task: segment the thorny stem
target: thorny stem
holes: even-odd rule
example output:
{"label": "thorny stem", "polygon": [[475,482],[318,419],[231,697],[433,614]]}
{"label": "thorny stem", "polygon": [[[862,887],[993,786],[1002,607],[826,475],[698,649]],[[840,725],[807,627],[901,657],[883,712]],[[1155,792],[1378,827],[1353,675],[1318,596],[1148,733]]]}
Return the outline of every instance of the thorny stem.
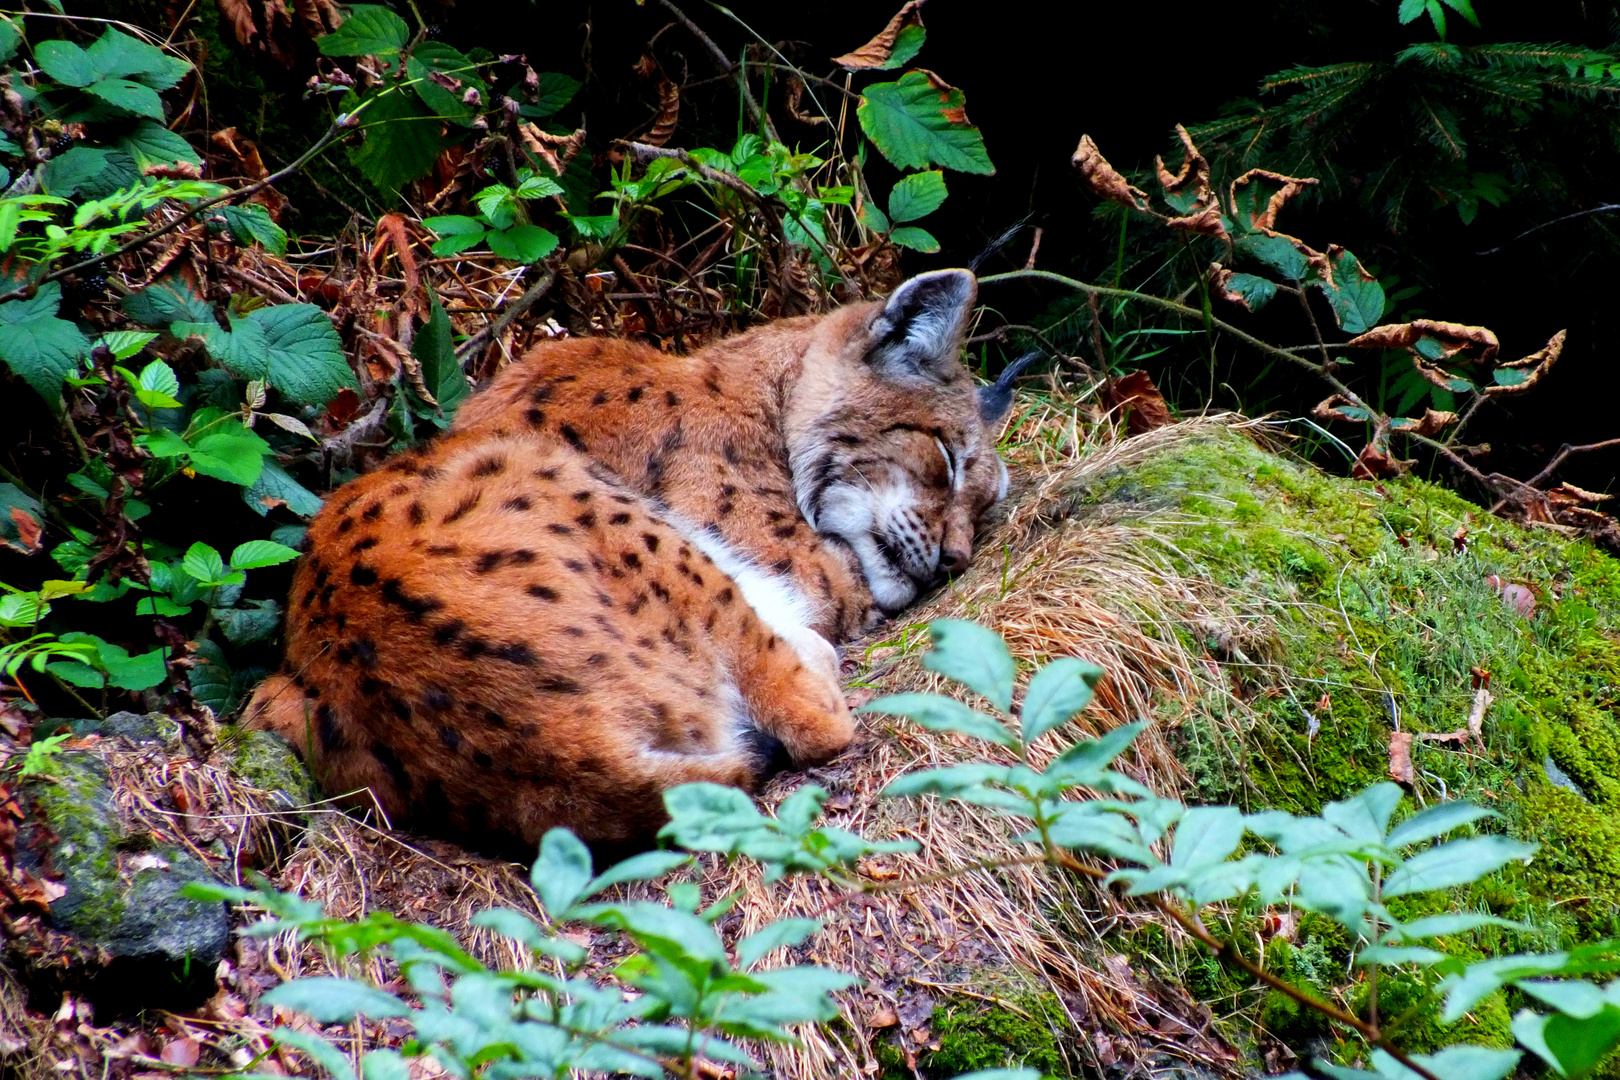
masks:
{"label": "thorny stem", "polygon": [[[1441,1080],[1438,1076],[1391,1042],[1389,1038],[1376,1024],[1361,1020],[1340,1008],[1305,992],[1278,977],[1242,955],[1233,942],[1218,939],[1192,914],[1161,896],[1150,895],[1143,898],[1206,947],[1222,962],[1238,968],[1268,987],[1284,994],[1300,1004],[1324,1015],[1336,1023],[1355,1030],[1370,1043],[1382,1049],[1426,1080]],[[1051,853],[1051,860],[1071,871],[1096,880],[1104,880],[1109,876],[1100,869],[1086,865],[1065,850],[1055,849]]]}
{"label": "thorny stem", "polygon": [[1093,296],[1110,297],[1140,302],[1185,318],[1208,324],[1234,337],[1260,352],[1309,371],[1321,378],[1354,405],[1372,411],[1359,396],[1329,371],[1316,362],[1263,341],[1212,315],[1206,316],[1203,311],[1171,300],[1134,290],[1091,285],[1053,272],[1037,270],[1016,270],[979,278],[979,284],[984,285],[1021,279],[1049,281]]}
{"label": "thorny stem", "polygon": [[37,281],[0,294],[0,303],[33,297],[39,286],[111,261],[179,228],[184,223],[216,205],[248,197],[301,169],[330,144],[354,128],[358,115],[372,103],[366,100],[348,114],[341,116],[305,153],[283,168],[249,185],[203,201],[187,209],[166,224],[136,237],[127,243],[105,254],[53,271]]}

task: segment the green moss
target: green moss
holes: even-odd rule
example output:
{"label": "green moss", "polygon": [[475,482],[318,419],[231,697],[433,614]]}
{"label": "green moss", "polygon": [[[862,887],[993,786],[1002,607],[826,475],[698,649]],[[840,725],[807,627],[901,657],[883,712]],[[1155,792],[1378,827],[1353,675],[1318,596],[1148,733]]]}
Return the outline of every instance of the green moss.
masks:
{"label": "green moss", "polygon": [[[1499,520],[1447,490],[1416,479],[1369,484],[1331,477],[1267,452],[1231,433],[1217,433],[1167,450],[1073,492],[1072,513],[1084,517],[1149,517],[1184,576],[1203,582],[1252,622],[1255,632],[1240,645],[1185,637],[1225,665],[1240,699],[1212,695],[1171,731],[1197,800],[1311,813],[1388,776],[1391,731],[1442,733],[1463,728],[1474,700],[1476,670],[1490,672],[1493,700],[1484,718],[1484,752],[1444,742],[1415,742],[1416,793],[1426,800],[1466,797],[1502,812],[1499,828],[1543,846],[1529,867],[1513,866],[1452,896],[1406,898],[1396,906],[1399,918],[1462,905],[1531,923],[1531,931],[1488,930],[1442,946],[1460,956],[1563,946],[1620,934],[1620,563],[1584,543]],[[1365,1003],[1366,984],[1346,974],[1342,930],[1302,924],[1295,944],[1267,961],[1288,969],[1291,977],[1353,1005]],[[1508,1006],[1499,995],[1480,1005],[1462,1025],[1442,1029],[1432,1005],[1417,1006],[1406,1022],[1404,1042],[1420,1050],[1461,1038],[1489,1045],[1508,1045]],[[1252,1018],[1295,1046],[1324,1034],[1283,995],[1253,996]],[[1415,1005],[1426,991],[1420,980],[1386,977],[1379,1013],[1387,1019]],[[1529,586],[1538,607],[1529,620],[1503,602],[1494,579]],[[1177,973],[1191,990],[1219,991],[1223,985],[1189,955]],[[1555,784],[1544,761],[1568,778]]]}
{"label": "green moss", "polygon": [[1019,1011],[1000,1005],[987,1006],[982,1002],[970,1001],[934,1010],[931,1026],[942,1048],[922,1056],[930,1075],[949,1076],[984,1069],[1024,1066],[1039,1069],[1043,1075],[1068,1075],[1058,1046],[1056,1032],[1068,1028],[1069,1022],[1055,996],[1047,994],[1029,996],[1016,1003]]}
{"label": "green moss", "polygon": [[123,833],[110,793],[108,767],[100,758],[86,754],[61,754],[53,762],[50,776],[27,786],[30,797],[57,840],[55,849],[68,893],[52,911],[61,921],[93,940],[110,936],[126,911],[126,891],[119,879],[117,856]]}
{"label": "green moss", "polygon": [[234,736],[238,741],[231,760],[231,771],[249,784],[262,790],[283,793],[292,806],[305,806],[314,800],[314,786],[309,773],[285,739],[271,731],[237,731]]}

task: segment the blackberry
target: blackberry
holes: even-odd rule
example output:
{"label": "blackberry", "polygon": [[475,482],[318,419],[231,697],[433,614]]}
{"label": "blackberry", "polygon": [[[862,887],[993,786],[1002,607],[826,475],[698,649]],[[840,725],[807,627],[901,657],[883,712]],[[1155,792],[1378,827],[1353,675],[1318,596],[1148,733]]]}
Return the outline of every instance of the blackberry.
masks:
{"label": "blackberry", "polygon": [[445,29],[439,24],[436,23],[427,25],[424,31],[425,38],[432,40],[438,40],[442,38]]}
{"label": "blackberry", "polygon": [[95,272],[78,277],[78,292],[85,296],[98,296],[104,294],[108,287],[108,281],[104,273]]}
{"label": "blackberry", "polygon": [[59,155],[71,148],[74,144],[75,140],[71,134],[63,133],[56,138],[50,145],[50,150],[53,156]]}

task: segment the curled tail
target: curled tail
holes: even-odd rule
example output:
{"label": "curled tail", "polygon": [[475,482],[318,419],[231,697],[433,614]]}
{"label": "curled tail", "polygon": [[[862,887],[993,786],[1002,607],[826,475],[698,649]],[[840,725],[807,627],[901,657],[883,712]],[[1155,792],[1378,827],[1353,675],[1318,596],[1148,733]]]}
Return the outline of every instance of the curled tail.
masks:
{"label": "curled tail", "polygon": [[256,689],[244,713],[244,728],[274,731],[284,737],[304,760],[308,762],[311,726],[313,722],[308,699],[301,688],[289,676],[278,674],[266,678]]}

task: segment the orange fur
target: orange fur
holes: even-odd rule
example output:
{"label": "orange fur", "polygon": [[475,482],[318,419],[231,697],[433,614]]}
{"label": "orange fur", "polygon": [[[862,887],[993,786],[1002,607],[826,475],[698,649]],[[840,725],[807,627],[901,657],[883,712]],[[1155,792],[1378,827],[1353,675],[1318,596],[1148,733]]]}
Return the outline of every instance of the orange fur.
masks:
{"label": "orange fur", "polygon": [[[854,737],[829,642],[845,640],[967,558],[975,518],[994,500],[1001,472],[978,414],[974,382],[954,357],[971,294],[971,278],[929,275],[910,301],[853,305],[827,316],[782,320],[681,358],[619,340],[569,340],[541,345],[464,405],[451,433],[335,491],[313,523],[288,608],[287,673],[262,683],[249,707],[250,723],[279,731],[300,748],[327,793],[381,806],[394,822],[482,846],[530,851],[549,827],[566,824],[588,841],[645,841],[663,820],[662,791],[696,779],[752,787],[780,748],[798,765],[828,760]],[[817,532],[805,512],[835,524],[858,517],[870,500],[875,538]],[[807,607],[800,623],[774,601],[781,589]],[[907,333],[947,356],[912,361]],[[895,558],[894,572],[871,563],[877,550]]]}

